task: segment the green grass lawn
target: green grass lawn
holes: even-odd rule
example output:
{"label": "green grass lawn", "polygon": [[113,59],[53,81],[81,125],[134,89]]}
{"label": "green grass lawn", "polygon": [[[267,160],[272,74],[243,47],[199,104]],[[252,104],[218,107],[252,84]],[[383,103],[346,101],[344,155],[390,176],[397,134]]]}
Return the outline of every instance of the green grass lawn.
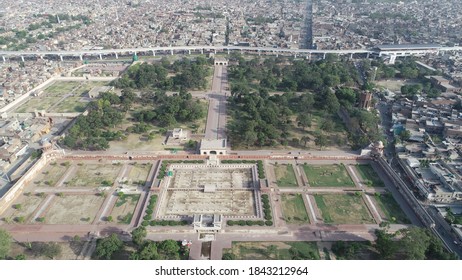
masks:
{"label": "green grass lawn", "polygon": [[123,197],[118,199],[115,205],[115,207],[120,207],[126,203],[128,202],[131,204],[136,204],[140,196],[141,195],[135,194],[127,194],[129,195],[124,195]]}
{"label": "green grass lawn", "polygon": [[314,195],[317,206],[320,210],[325,223],[340,224],[371,224],[375,223],[373,218],[369,212],[362,198],[362,197],[351,194],[325,194],[321,195],[318,194]]}
{"label": "green grass lawn", "polygon": [[117,223],[124,224],[130,224],[131,221],[133,217],[133,213],[139,200],[140,196],[139,194],[128,194],[118,198],[111,213],[112,216],[116,219]]}
{"label": "green grass lawn", "polygon": [[280,187],[296,187],[298,186],[295,173],[292,165],[290,164],[281,164],[279,165],[274,165],[274,168],[277,181],[277,185]]}
{"label": "green grass lawn", "polygon": [[63,94],[68,93],[71,91],[81,83],[77,81],[55,81],[54,83],[47,87],[44,91],[46,93],[52,93]]}
{"label": "green grass lawn", "polygon": [[319,260],[320,258],[316,242],[311,242],[302,241],[298,242],[232,242],[232,248],[224,251],[224,253],[230,253],[234,255],[236,259],[243,260],[295,260]]}
{"label": "green grass lawn", "polygon": [[55,106],[50,110],[54,112],[65,113],[84,112],[86,108],[89,103],[87,102],[82,102],[81,99],[85,97],[85,94],[81,93],[82,94],[75,94],[72,96],[70,96],[63,100]]}
{"label": "green grass lawn", "polygon": [[102,185],[111,186],[114,182],[117,177],[122,166],[113,164],[86,164],[78,166],[78,167],[75,173],[65,184],[69,187],[98,187]]}
{"label": "green grass lawn", "polygon": [[309,223],[309,219],[303,199],[301,194],[282,194],[282,208],[283,216],[287,223],[297,224],[304,223]]}
{"label": "green grass lawn", "polygon": [[353,181],[349,175],[344,165],[302,165],[309,182],[312,187],[354,187],[355,185]]}
{"label": "green grass lawn", "polygon": [[399,205],[390,193],[384,193],[386,194],[382,194],[379,196],[375,196],[375,198],[379,205],[381,209],[384,213],[388,222],[398,224],[410,224],[409,220]]}
{"label": "green grass lawn", "polygon": [[384,183],[380,178],[371,165],[367,164],[359,164],[361,165],[356,165],[356,169],[360,175],[367,186],[374,187],[385,187]]}

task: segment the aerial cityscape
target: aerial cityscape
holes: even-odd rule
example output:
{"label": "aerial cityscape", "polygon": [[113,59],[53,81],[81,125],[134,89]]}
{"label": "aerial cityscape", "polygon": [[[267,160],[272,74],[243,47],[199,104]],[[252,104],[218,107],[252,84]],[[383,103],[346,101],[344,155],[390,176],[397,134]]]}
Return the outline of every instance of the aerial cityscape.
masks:
{"label": "aerial cityscape", "polygon": [[253,1],[129,0],[2,0],[0,16],[0,259],[21,260],[91,260],[95,259],[138,260],[455,260],[462,257],[462,19],[462,2],[455,0],[426,1],[392,0],[257,0]]}

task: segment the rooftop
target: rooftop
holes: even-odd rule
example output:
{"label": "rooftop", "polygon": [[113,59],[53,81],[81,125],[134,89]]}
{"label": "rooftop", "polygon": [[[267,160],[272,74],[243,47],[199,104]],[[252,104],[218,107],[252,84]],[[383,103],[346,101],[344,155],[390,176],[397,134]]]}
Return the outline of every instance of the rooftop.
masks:
{"label": "rooftop", "polygon": [[200,148],[203,149],[226,149],[226,139],[216,139],[212,140],[204,139],[201,141],[201,145]]}

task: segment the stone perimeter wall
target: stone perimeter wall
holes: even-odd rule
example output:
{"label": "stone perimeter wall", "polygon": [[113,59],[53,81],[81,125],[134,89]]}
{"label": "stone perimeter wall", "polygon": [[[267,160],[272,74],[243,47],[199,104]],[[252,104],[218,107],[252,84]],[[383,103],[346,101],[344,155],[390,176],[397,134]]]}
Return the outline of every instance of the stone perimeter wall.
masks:
{"label": "stone perimeter wall", "polygon": [[61,157],[60,152],[54,151],[50,153],[44,153],[30,169],[20,178],[18,180],[4,195],[4,196],[0,198],[0,216],[7,209],[10,207],[14,200],[20,196],[23,192],[27,184],[32,181],[35,177],[46,165],[49,161],[53,160],[57,157]]}

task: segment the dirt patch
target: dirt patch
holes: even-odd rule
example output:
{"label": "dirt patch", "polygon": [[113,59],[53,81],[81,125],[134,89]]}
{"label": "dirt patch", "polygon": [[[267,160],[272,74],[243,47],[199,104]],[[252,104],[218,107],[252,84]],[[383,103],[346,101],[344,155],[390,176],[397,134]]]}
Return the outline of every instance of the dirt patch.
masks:
{"label": "dirt patch", "polygon": [[1,219],[0,224],[17,222],[15,220],[21,216],[24,221],[28,221],[31,217],[32,219],[33,214],[44,198],[39,196],[30,194],[26,195],[22,194],[19,198],[15,200],[11,207],[3,214]]}
{"label": "dirt patch", "polygon": [[50,207],[45,215],[45,223],[50,224],[91,224],[93,221],[104,200],[104,197],[93,195],[65,195],[62,197],[58,197],[54,199]]}
{"label": "dirt patch", "polygon": [[76,171],[69,179],[69,181],[65,182],[65,185],[69,187],[88,187],[111,186],[115,181],[122,167],[121,165],[111,164],[113,165],[103,164],[83,164],[78,166]]}

